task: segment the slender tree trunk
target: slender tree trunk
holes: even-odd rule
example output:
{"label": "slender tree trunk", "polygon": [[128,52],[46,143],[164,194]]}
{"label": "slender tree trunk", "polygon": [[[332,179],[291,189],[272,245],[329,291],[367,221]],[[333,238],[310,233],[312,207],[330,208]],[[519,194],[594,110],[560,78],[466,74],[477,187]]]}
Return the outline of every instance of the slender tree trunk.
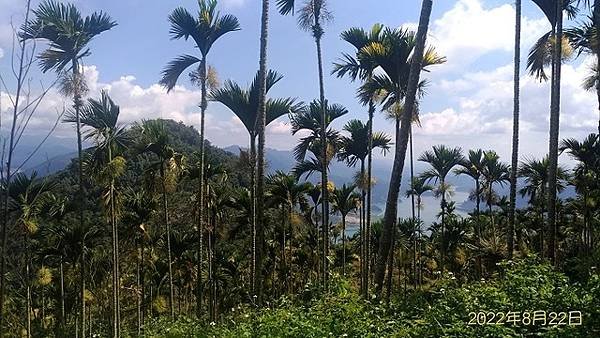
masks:
{"label": "slender tree trunk", "polygon": [[211,228],[210,232],[208,236],[208,256],[209,288],[210,286],[209,293],[210,298],[209,301],[209,317],[211,322],[215,322],[215,313],[214,308],[215,302],[214,298],[213,285],[215,284],[214,279],[214,238],[213,234],[215,230],[214,228],[214,224],[212,221],[212,214],[209,219]]}
{"label": "slender tree trunk", "polygon": [[251,166],[250,171],[251,180],[250,185],[251,210],[252,238],[252,261],[250,275],[251,290],[253,295],[256,294],[255,283],[256,258],[256,234],[257,236],[256,227],[256,167],[256,137],[255,132],[250,132],[250,158]]}
{"label": "slender tree trunk", "polygon": [[256,241],[258,242],[256,248],[256,264],[254,274],[254,285],[257,297],[258,304],[262,306],[263,300],[263,281],[262,277],[263,269],[265,238],[265,212],[264,208],[265,194],[265,168],[266,118],[266,91],[268,38],[269,10],[269,0],[262,0],[261,34],[260,39],[259,74],[259,103],[257,115],[258,150],[257,169],[257,181],[256,192],[257,204]]}
{"label": "slender tree trunk", "polygon": [[507,245],[508,257],[512,259],[514,247],[515,217],[517,181],[517,176],[519,153],[519,133],[520,95],[520,55],[521,33],[521,0],[515,0],[516,19],[515,30],[514,63],[514,91],[513,114],[513,127],[512,150],[511,172],[510,181],[510,196],[509,219],[509,228],[507,232]]}
{"label": "slender tree trunk", "polygon": [[[369,118],[369,128],[368,133],[369,137],[368,142],[367,177],[368,177],[367,183],[366,219],[365,226],[367,234],[366,239],[370,238],[371,220],[372,212],[371,207],[372,209],[372,161],[373,139],[373,120],[375,109],[375,105],[371,98],[369,101],[369,108],[368,112]],[[366,298],[368,294],[368,284],[369,268],[367,264],[363,278],[364,288],[364,297]],[[367,252],[365,262],[369,263],[368,254]],[[368,245],[365,241],[366,246],[364,247],[368,247]]]}
{"label": "slender tree trunk", "polygon": [[[413,282],[416,289],[417,283],[417,235],[419,223],[417,221],[415,217],[415,195],[411,193],[411,212],[413,228]],[[414,191],[414,178],[415,180],[414,171],[414,162],[413,145],[413,141],[412,122],[409,131],[410,153],[410,170],[411,176],[410,187],[411,191]]]}
{"label": "slender tree trunk", "polygon": [[[593,24],[596,30],[600,29],[600,0],[594,0],[593,7]],[[596,56],[596,66],[598,71],[600,71],[600,35],[596,34],[596,48],[595,52]],[[598,103],[598,111],[599,117],[598,124],[598,133],[600,136],[600,81],[596,80],[596,92]]]}
{"label": "slender tree trunk", "polygon": [[493,209],[493,186],[491,182],[490,181],[488,188],[489,195],[488,200],[488,209],[490,216],[491,223],[492,229],[492,234],[493,234],[492,238],[494,246],[496,246],[497,242],[496,241],[496,236],[497,234],[495,224],[495,219]]}
{"label": "slender tree trunk", "polygon": [[31,318],[32,310],[31,287],[31,272],[30,274],[31,266],[31,257],[30,248],[29,237],[27,233],[29,230],[25,228],[24,240],[25,248],[25,273],[26,295],[26,318],[27,338],[31,338],[32,335],[31,330]]}
{"label": "slender tree trunk", "polygon": [[218,267],[216,264],[215,259],[217,251],[217,236],[218,232],[217,227],[216,213],[213,212],[211,221],[213,230],[212,235],[212,258],[213,264],[212,262],[213,267],[212,272],[212,282],[211,286],[212,288],[213,308],[212,321],[217,321],[219,311],[218,306],[217,279],[216,270]]}
{"label": "slender tree trunk", "polygon": [[[287,218],[284,204],[282,204],[281,207],[282,226],[281,239],[281,266],[279,270],[280,290],[287,290],[286,289],[287,283],[287,279],[285,274],[286,268],[286,256],[285,252],[286,242],[286,230],[287,226],[286,222]],[[284,292],[282,291],[282,295]]]}
{"label": "slender tree trunk", "polygon": [[390,253],[388,257],[387,278],[386,285],[387,283],[386,303],[387,304],[389,305],[391,297],[392,287],[392,282],[394,267],[394,256],[396,236],[396,225],[395,223],[394,228],[392,235],[392,241],[390,251]]}
{"label": "slender tree trunk", "polygon": [[[545,235],[545,222],[544,215],[546,211],[544,206],[546,201],[542,201],[542,203],[540,203],[540,255],[541,257],[545,257],[545,245],[544,245],[546,233]],[[545,188],[544,190],[543,187],[541,192],[544,197],[546,196]]]}
{"label": "slender tree trunk", "polygon": [[444,269],[445,247],[445,224],[446,206],[446,202],[445,179],[446,178],[442,177],[440,183],[443,190],[442,192],[441,209],[441,226],[440,249],[440,265],[442,274],[443,276]]}
{"label": "slender tree trunk", "polygon": [[165,224],[165,228],[167,239],[168,268],[169,278],[169,305],[171,321],[175,319],[174,308],[174,292],[173,285],[172,264],[171,241],[171,231],[168,212],[168,203],[166,190],[166,186],[165,179],[166,181],[164,164],[161,164],[161,176],[163,207],[163,215]]}
{"label": "slender tree trunk", "polygon": [[[399,136],[400,143],[396,144],[394,163],[388,193],[382,231],[380,239],[375,276],[375,281],[377,292],[380,296],[382,290],[386,264],[392,245],[392,234],[397,215],[398,199],[407,147],[410,126],[412,117],[411,114],[403,114],[401,128]],[[406,111],[413,111],[415,103],[426,39],[432,7],[432,0],[423,0],[422,7],[416,39],[416,44],[410,68],[407,94],[405,98],[405,107]]]}
{"label": "slender tree trunk", "polygon": [[[110,181],[109,194],[110,202],[109,207],[109,214],[111,228],[112,246],[112,290],[113,330],[113,337],[120,337],[120,327],[119,289],[118,256],[118,232],[116,224],[116,214],[114,196],[114,179]],[[112,162],[112,151],[110,147],[108,149],[108,161]]]}
{"label": "slender tree trunk", "polygon": [[550,118],[549,155],[549,172],[548,211],[548,222],[550,234],[549,239],[549,255],[554,265],[558,262],[556,253],[558,228],[556,213],[557,185],[558,150],[560,117],[560,88],[561,78],[562,40],[563,14],[562,16],[563,0],[558,0],[556,3],[557,14],[555,35],[557,43],[554,46],[553,55],[554,71],[552,77],[551,111]]}
{"label": "slender tree trunk", "polygon": [[60,329],[60,333],[64,335],[65,325],[65,299],[64,278],[64,270],[63,257],[61,254],[59,272],[60,276]]}
{"label": "slender tree trunk", "polygon": [[[476,187],[476,210],[477,242],[477,247],[480,253],[481,251],[482,228],[481,223],[481,207],[480,209],[481,200],[480,189],[481,191],[480,181],[479,177],[475,179]],[[483,273],[483,268],[481,255],[478,253],[477,261],[479,274],[482,275]]]}
{"label": "slender tree trunk", "polygon": [[[137,321],[137,335],[141,337],[142,315],[142,310],[141,305],[142,301],[141,294],[141,258],[139,255],[136,260],[136,307],[137,313],[136,311]],[[140,242],[144,239],[138,239],[140,250],[142,246]]]}
{"label": "slender tree trunk", "polygon": [[[323,252],[322,261],[323,269],[322,284],[325,290],[327,290],[328,274],[329,236],[329,214],[328,181],[328,169],[327,148],[328,148],[326,135],[327,121],[326,122],[327,116],[326,110],[328,105],[325,98],[324,83],[324,74],[322,60],[321,35],[316,35],[315,40],[317,52],[319,83],[321,107],[321,141],[322,151],[320,155],[322,159],[322,165],[323,165],[321,178],[322,200],[322,214],[323,236]],[[320,30],[320,25],[317,20],[315,23],[315,31]]]}
{"label": "slender tree trunk", "polygon": [[359,215],[361,216],[359,221],[360,235],[359,248],[360,246],[360,296],[364,296],[365,285],[364,281],[365,263],[365,249],[364,251],[365,245],[366,219],[362,219],[362,215],[367,213],[365,211],[366,205],[364,204],[364,200],[361,200],[361,204],[359,206]]}
{"label": "slender tree trunk", "polygon": [[201,100],[200,143],[200,156],[199,179],[199,190],[198,231],[199,240],[198,245],[197,277],[196,293],[197,291],[196,302],[196,314],[199,319],[202,315],[203,287],[202,274],[203,252],[204,207],[204,178],[205,170],[204,166],[205,156],[205,115],[208,104],[207,97],[207,80],[206,57],[203,56],[200,64],[201,80]]}
{"label": "slender tree trunk", "polygon": [[141,313],[142,315],[141,320],[141,324],[142,328],[144,327],[146,314],[146,296],[145,273],[145,234],[142,234],[141,245],[141,252],[140,273],[141,295]]}
{"label": "slender tree trunk", "polygon": [[[419,240],[418,245],[419,243],[419,283],[420,287],[423,283],[423,260],[422,239],[422,233],[421,228],[419,228],[418,238]],[[422,204],[421,195],[417,195],[417,219],[420,226],[421,223],[421,210]]]}
{"label": "slender tree trunk", "polygon": [[[84,227],[83,210],[84,206],[83,175],[82,161],[83,161],[81,128],[80,117],[80,110],[83,103],[80,91],[80,78],[83,78],[83,74],[79,70],[79,64],[77,59],[73,59],[72,64],[73,80],[75,81],[74,92],[74,107],[76,118],[77,147],[78,153],[78,193],[79,199],[77,204],[79,223],[82,230]],[[84,295],[85,283],[84,278],[85,274],[84,267],[84,254],[85,242],[83,237],[81,240],[81,255],[80,260],[81,266],[80,295],[80,304],[79,315],[81,322],[81,334],[82,338],[85,338],[85,304]]]}
{"label": "slender tree trunk", "polygon": [[346,215],[342,213],[342,235],[343,253],[342,257],[343,275],[345,278],[346,274]]}
{"label": "slender tree trunk", "polygon": [[[364,184],[361,188],[361,201],[359,211],[360,216],[361,236],[361,294],[366,290],[364,288],[367,282],[364,278],[363,273],[366,271],[365,262],[367,262],[366,255],[366,239],[365,234],[367,227],[367,212],[368,204],[367,200],[368,196],[368,189],[370,189],[370,179],[367,175],[367,190],[364,189]],[[365,176],[365,164],[364,159],[361,162],[361,181]]]}
{"label": "slender tree trunk", "polygon": [[42,287],[41,290],[41,301],[42,305],[41,314],[41,324],[43,332],[45,333],[46,329],[46,292],[45,287]]}

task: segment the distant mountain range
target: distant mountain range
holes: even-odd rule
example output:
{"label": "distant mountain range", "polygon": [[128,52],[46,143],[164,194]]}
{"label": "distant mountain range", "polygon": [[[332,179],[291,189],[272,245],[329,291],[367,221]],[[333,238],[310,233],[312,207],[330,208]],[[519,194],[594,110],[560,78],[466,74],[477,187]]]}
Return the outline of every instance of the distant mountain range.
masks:
{"label": "distant mountain range", "polygon": [[[387,196],[389,182],[393,164],[391,159],[375,158],[373,162],[373,174],[376,184],[373,189],[373,212],[376,216],[382,213]],[[34,171],[41,175],[53,174],[67,167],[76,156],[76,152],[68,151],[49,158],[47,154],[62,150],[66,147],[58,147],[50,152],[46,152],[31,159],[32,165],[27,166],[22,170],[29,174]],[[467,199],[469,193],[473,188],[474,182],[467,177],[451,175],[448,180],[453,186],[456,193],[455,200],[459,211],[466,212],[474,210],[475,204]],[[290,172],[296,163],[292,151],[267,148],[266,153],[268,172],[272,173],[278,170]],[[330,179],[338,186],[346,183],[352,182],[359,167],[350,168],[344,163],[334,161],[330,168]],[[404,194],[410,181],[410,166],[406,161],[401,189],[400,200],[405,199]],[[241,149],[247,149],[241,146],[233,145],[222,149],[238,156]],[[421,173],[426,167],[425,163],[415,161],[415,173]],[[495,187],[500,195],[508,195],[508,184],[503,187]],[[517,201],[518,208],[527,206],[527,200],[519,197]],[[318,183],[320,175],[314,174],[309,179],[314,183]],[[429,195],[426,202],[430,206],[438,203]],[[566,197],[573,195],[568,190],[562,195]],[[432,213],[429,217],[435,217]]]}

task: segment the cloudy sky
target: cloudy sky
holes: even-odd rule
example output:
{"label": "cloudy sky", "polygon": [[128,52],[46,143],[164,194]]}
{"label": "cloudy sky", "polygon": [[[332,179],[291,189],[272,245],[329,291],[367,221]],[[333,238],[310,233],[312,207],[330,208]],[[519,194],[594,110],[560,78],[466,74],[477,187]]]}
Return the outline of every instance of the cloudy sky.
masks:
{"label": "cloudy sky", "polygon": [[[510,0],[443,0],[435,2],[428,43],[437,47],[440,53],[448,57],[447,64],[431,68],[432,72],[425,75],[431,82],[422,103],[421,128],[415,131],[415,146],[417,153],[438,143],[471,148],[495,149],[505,158],[509,157],[512,120],[512,69],[514,26],[514,9]],[[200,92],[184,80],[170,95],[157,84],[161,70],[169,60],[181,53],[195,53],[190,42],[169,40],[167,15],[180,4],[195,10],[196,0],[75,0],[83,13],[105,10],[118,22],[118,26],[95,39],[91,44],[92,55],[85,60],[85,72],[92,97],[105,88],[121,107],[122,122],[128,124],[143,118],[170,118],[198,126]],[[298,29],[294,18],[281,16],[273,10],[271,16],[269,51],[269,66],[286,76],[271,92],[273,97],[291,96],[307,102],[318,96],[316,57],[314,44],[309,34]],[[367,28],[376,22],[389,26],[414,25],[418,18],[421,0],[370,0],[367,7],[364,0],[329,0],[335,19],[327,28],[323,43],[324,61],[327,73],[331,71],[333,62],[344,52],[352,52],[351,47],[339,39],[340,32],[354,26]],[[225,36],[216,43],[209,57],[209,63],[216,68],[221,80],[230,79],[245,85],[251,81],[258,67],[260,0],[220,0],[221,11],[237,15],[243,30]],[[561,137],[581,137],[597,129],[596,96],[581,89],[581,82],[588,70],[589,61],[583,56],[563,67]],[[522,157],[541,156],[547,152],[549,96],[549,85],[529,77],[523,68],[522,75]],[[207,118],[207,138],[217,146],[246,145],[247,137],[240,121],[219,104],[210,103]],[[0,0],[0,73],[10,80],[11,21],[21,24],[23,17],[23,0]],[[329,76],[324,80],[329,101],[345,105],[351,113],[349,118],[366,119],[366,110],[355,101],[356,84]],[[523,66],[529,49],[536,39],[550,29],[542,13],[529,2],[525,2],[523,12]],[[56,117],[56,113],[65,103],[61,96],[52,90],[32,121],[29,132],[32,138],[43,134]],[[284,119],[273,124],[268,131],[268,146],[277,149],[291,149],[295,142]],[[64,125],[57,129],[47,147],[60,143],[73,146],[73,127]],[[374,128],[392,133],[392,124],[378,114]],[[6,90],[2,88],[0,109],[6,122],[8,107]],[[52,75],[41,76],[35,73],[37,84],[38,77],[47,83],[52,82]]]}

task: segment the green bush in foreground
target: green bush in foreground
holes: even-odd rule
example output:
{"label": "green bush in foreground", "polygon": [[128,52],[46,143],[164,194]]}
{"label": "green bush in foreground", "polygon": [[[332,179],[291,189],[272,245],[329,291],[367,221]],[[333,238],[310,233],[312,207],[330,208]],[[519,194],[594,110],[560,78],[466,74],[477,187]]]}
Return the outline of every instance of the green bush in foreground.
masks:
{"label": "green bush in foreground", "polygon": [[[462,284],[451,275],[446,276],[430,291],[398,296],[389,307],[379,303],[362,300],[355,291],[342,281],[337,284],[335,290],[319,298],[306,301],[283,299],[275,306],[258,310],[242,307],[236,308],[219,324],[201,325],[194,320],[182,319],[174,323],[163,320],[155,322],[145,331],[148,337],[343,337],[583,337],[600,337],[600,278],[597,274],[591,275],[585,284],[570,283],[566,276],[534,258],[520,260],[503,262],[499,273],[489,280]],[[579,326],[526,325],[505,323],[501,325],[469,325],[469,312],[503,312],[532,313],[537,310],[561,312],[581,311],[583,315],[583,324]]]}

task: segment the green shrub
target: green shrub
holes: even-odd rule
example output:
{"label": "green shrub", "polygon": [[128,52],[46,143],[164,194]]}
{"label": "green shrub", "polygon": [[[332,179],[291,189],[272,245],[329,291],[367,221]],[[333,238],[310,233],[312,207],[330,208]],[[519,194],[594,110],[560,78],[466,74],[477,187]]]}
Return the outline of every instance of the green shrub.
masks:
{"label": "green shrub", "polygon": [[[438,282],[435,289],[425,292],[416,292],[409,295],[400,295],[388,306],[362,299],[345,281],[336,282],[330,293],[319,296],[311,289],[316,298],[282,299],[273,306],[258,310],[242,307],[234,310],[218,325],[199,325],[195,320],[181,319],[174,324],[163,320],[153,323],[147,332],[147,336],[172,338],[179,337],[337,337],[512,337],[516,336],[573,337],[591,337],[600,336],[600,277],[596,275],[590,277],[586,285],[571,284],[566,276],[533,256],[524,259],[499,263],[499,272],[490,279],[462,284],[450,274]],[[532,312],[538,310],[563,312],[579,310],[584,314],[582,326],[565,326],[515,325],[507,323],[500,325],[469,325],[469,312]]]}

